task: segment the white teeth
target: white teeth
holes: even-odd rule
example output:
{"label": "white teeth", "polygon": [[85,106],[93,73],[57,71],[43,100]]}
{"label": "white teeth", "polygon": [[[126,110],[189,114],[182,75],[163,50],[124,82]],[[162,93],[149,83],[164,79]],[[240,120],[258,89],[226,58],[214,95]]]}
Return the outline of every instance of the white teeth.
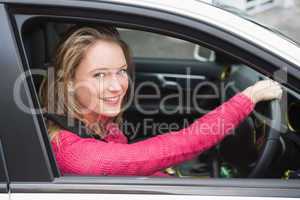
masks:
{"label": "white teeth", "polygon": [[109,98],[105,98],[104,100],[110,102],[117,102],[119,99],[119,97],[107,97]]}

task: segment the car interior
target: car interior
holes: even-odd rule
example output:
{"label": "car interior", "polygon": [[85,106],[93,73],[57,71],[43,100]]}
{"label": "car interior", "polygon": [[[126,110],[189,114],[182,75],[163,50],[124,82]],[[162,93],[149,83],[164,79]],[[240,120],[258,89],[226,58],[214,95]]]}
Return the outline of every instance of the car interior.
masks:
{"label": "car interior", "polygon": [[[124,122],[122,128],[130,144],[161,134],[181,129],[189,125],[196,119],[218,106],[238,92],[252,84],[267,77],[244,64],[232,56],[221,51],[211,50],[207,47],[158,33],[152,33],[148,31],[131,29],[124,27],[118,27],[122,37],[132,48],[135,71],[135,91],[140,97],[137,102],[133,102],[124,113],[123,118]],[[245,178],[249,177],[262,178],[273,178],[286,179],[299,178],[300,160],[298,159],[300,155],[300,95],[292,90],[285,87],[283,100],[279,102],[262,102],[257,104],[253,113],[234,130],[234,134],[228,137],[219,144],[190,161],[166,169],[166,173],[176,177],[211,178]],[[37,20],[22,26],[22,39],[30,69],[40,69],[47,70],[51,65],[56,47],[66,30],[77,23],[71,22],[44,20]],[[184,51],[182,43],[187,43],[192,50],[189,55],[181,57],[177,55]],[[159,46],[160,39],[167,43],[166,48],[159,49],[166,52],[166,56],[160,55],[155,48]],[[43,76],[33,76],[36,92],[38,92]],[[139,55],[141,49],[148,51],[147,55]],[[139,34],[140,40],[135,39]]]}

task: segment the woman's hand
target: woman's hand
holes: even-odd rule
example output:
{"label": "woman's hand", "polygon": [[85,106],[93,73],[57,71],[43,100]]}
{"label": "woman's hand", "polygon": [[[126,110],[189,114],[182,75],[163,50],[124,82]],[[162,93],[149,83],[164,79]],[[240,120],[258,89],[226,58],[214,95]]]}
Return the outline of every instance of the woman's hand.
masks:
{"label": "woman's hand", "polygon": [[245,89],[242,93],[247,96],[256,104],[257,102],[275,99],[280,99],[282,95],[282,91],[281,87],[278,82],[276,82],[272,80],[262,80],[264,81],[259,81],[257,82],[253,85]]}

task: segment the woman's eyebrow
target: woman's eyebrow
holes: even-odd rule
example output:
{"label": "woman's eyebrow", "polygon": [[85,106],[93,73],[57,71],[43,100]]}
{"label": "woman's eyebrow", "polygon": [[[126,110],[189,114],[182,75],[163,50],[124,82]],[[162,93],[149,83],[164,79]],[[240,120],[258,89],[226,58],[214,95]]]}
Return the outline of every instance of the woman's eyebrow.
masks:
{"label": "woman's eyebrow", "polygon": [[[95,69],[94,69],[90,72],[99,71],[107,71],[112,69],[108,67],[100,67]],[[121,69],[128,66],[126,65],[128,64],[126,64],[118,68],[115,69]]]}

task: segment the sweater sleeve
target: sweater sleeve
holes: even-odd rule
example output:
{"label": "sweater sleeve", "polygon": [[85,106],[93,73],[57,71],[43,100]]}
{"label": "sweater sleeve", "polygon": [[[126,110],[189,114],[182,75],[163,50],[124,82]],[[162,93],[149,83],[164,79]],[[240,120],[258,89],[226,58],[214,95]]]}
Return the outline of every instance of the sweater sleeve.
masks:
{"label": "sweater sleeve", "polygon": [[225,103],[198,119],[188,127],[179,131],[171,132],[131,144],[118,143],[112,142],[105,142],[90,138],[82,138],[68,131],[60,131],[59,136],[59,141],[52,140],[52,144],[58,165],[62,173],[85,175],[125,175],[148,176],[158,171],[179,163],[193,158],[202,152],[217,144],[220,141],[243,120],[244,120],[253,109],[254,105],[250,99],[240,92]]}

